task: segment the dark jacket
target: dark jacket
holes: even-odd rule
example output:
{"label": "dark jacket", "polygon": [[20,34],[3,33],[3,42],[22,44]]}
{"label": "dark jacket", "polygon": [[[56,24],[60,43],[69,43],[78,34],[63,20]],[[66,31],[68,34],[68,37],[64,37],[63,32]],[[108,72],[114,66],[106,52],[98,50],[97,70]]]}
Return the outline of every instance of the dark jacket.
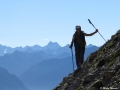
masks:
{"label": "dark jacket", "polygon": [[[85,48],[85,46],[80,46],[76,39],[76,35],[75,37],[74,44],[75,48],[77,48],[81,47]],[[85,42],[86,42],[85,39],[85,37],[83,31],[81,31],[79,36],[82,41]],[[74,34],[75,36],[75,33]]]}

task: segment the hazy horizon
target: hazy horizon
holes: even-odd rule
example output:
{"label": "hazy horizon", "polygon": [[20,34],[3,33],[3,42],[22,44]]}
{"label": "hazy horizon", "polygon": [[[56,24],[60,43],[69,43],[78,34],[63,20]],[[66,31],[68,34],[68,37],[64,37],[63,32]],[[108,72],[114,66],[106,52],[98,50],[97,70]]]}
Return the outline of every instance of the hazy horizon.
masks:
{"label": "hazy horizon", "polygon": [[[43,46],[37,44],[33,45],[29,46],[31,45],[22,46],[10,47],[12,46],[4,45],[0,44],[0,45],[9,47],[13,48],[20,47],[25,48],[23,47],[30,46],[31,47],[37,45],[43,47],[49,44],[49,42],[45,45]],[[69,44],[67,44],[63,46],[61,46],[58,42],[54,42],[50,41],[50,42],[54,43],[58,43],[61,47],[63,47],[67,45]],[[89,44],[85,46],[91,45],[95,45],[93,44]],[[97,46],[96,44],[95,46]],[[98,47],[100,47],[99,45]]]}

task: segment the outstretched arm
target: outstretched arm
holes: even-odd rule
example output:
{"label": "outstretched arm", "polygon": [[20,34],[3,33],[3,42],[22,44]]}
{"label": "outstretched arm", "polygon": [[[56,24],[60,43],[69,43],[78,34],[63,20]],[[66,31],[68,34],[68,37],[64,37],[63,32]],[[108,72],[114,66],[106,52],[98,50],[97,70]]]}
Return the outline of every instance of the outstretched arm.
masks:
{"label": "outstretched arm", "polygon": [[91,36],[98,32],[98,29],[96,29],[96,31],[92,33],[88,34],[84,32],[84,35],[87,36]]}

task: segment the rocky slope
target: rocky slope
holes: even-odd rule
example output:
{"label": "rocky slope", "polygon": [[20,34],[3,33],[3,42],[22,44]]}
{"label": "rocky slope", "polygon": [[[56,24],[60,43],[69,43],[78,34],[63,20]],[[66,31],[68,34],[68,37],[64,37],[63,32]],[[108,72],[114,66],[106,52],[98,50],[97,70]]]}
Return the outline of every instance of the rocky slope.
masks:
{"label": "rocky slope", "polygon": [[72,73],[67,76],[69,77],[65,77],[61,83],[53,90],[111,90],[113,89],[120,90],[120,30],[118,30],[116,34],[111,37],[111,39],[106,42],[103,46],[93,53],[91,53],[83,64],[82,66],[82,70],[75,74],[75,75]]}

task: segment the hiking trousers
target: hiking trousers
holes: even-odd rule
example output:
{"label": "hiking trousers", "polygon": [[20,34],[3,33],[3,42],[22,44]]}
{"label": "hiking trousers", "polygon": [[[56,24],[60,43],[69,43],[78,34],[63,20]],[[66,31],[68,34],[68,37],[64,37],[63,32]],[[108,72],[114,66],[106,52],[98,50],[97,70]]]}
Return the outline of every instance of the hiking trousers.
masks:
{"label": "hiking trousers", "polygon": [[83,63],[84,59],[85,47],[79,47],[75,48],[76,63],[78,69],[79,69],[81,64]]}

